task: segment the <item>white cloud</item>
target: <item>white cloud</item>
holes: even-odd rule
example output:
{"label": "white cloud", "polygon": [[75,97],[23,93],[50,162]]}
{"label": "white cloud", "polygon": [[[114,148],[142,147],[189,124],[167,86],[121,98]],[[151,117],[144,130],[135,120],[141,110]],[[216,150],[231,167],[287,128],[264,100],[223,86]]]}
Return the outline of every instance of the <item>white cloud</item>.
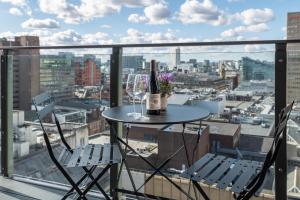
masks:
{"label": "white cloud", "polygon": [[81,40],[82,40],[82,36],[78,33],[73,30],[70,29],[65,31],[59,32],[57,32],[51,35],[49,35],[41,39],[41,42],[42,40],[44,44],[51,45],[65,45],[80,44]]}
{"label": "white cloud", "polygon": [[104,24],[100,26],[100,28],[107,29],[113,28],[111,27],[113,26],[106,24]]}
{"label": "white cloud", "polygon": [[113,41],[109,36],[107,33],[99,32],[91,34],[84,34],[82,37],[81,45],[86,44],[101,44],[99,45],[112,44],[113,42]]}
{"label": "white cloud", "polygon": [[171,13],[166,4],[161,3],[157,3],[150,6],[145,7],[144,11],[144,15],[134,14],[129,15],[128,20],[130,22],[135,23],[139,23],[158,24],[165,24],[169,23],[169,20]]}
{"label": "white cloud", "polygon": [[170,17],[171,13],[166,4],[158,3],[160,4],[154,4],[145,8],[144,11],[145,15],[149,20],[149,24],[164,24],[169,23],[168,18]]}
{"label": "white cloud", "polygon": [[221,35],[223,37],[234,37],[238,36],[242,33],[251,32],[265,32],[269,30],[269,27],[264,23],[259,23],[261,24],[246,26],[239,26],[232,29],[229,29],[222,32]]}
{"label": "white cloud", "polygon": [[99,18],[115,13],[119,12],[122,6],[114,2],[115,0],[81,0],[80,4],[77,5],[69,2],[66,0],[39,0],[39,6],[42,12],[56,15],[58,18],[62,19],[67,23],[73,24],[77,24],[82,21],[86,21],[90,20],[94,18]]}
{"label": "white cloud", "polygon": [[164,0],[115,0],[115,3],[129,7],[143,7],[150,6],[154,4],[160,3],[164,3]]}
{"label": "white cloud", "polygon": [[243,0],[226,0],[230,3],[239,2]]}
{"label": "white cloud", "polygon": [[120,42],[123,43],[161,43],[180,42],[188,42],[197,41],[197,39],[195,38],[185,38],[177,37],[175,33],[177,32],[170,29],[169,29],[165,32],[142,32],[135,29],[129,28],[127,31],[127,35],[120,38]]}
{"label": "white cloud", "polygon": [[109,15],[119,12],[120,12],[121,8],[121,5],[116,4],[113,0],[81,0],[81,5],[78,7],[77,8],[80,14],[83,18],[85,20],[89,20],[93,18],[100,18]]}
{"label": "white cloud", "polygon": [[204,23],[214,25],[216,26],[221,25],[228,23],[228,18],[225,14],[224,11],[220,10],[211,0],[205,0],[201,1],[197,0],[187,0],[181,5],[180,10],[177,14],[177,19],[183,23],[186,24]]}
{"label": "white cloud", "polygon": [[84,34],[82,35],[75,31],[71,29],[69,29],[64,31],[53,33],[41,38],[42,43],[46,45],[85,45],[108,44],[112,44],[113,40],[111,39],[107,33],[100,32]]}
{"label": "white cloud", "polygon": [[137,14],[130,14],[128,18],[128,21],[132,23],[144,23],[148,22],[148,20],[145,16]]}
{"label": "white cloud", "polygon": [[[9,11],[10,14],[15,15],[21,15],[26,14],[30,16],[31,16],[32,12],[32,11],[29,5],[28,6],[28,1],[26,0],[0,0],[0,3],[8,3],[14,6],[13,9],[12,7]],[[17,7],[19,8],[14,8]]]}
{"label": "white cloud", "polygon": [[155,4],[163,3],[163,0],[103,0],[81,0],[77,3],[72,3],[67,0],[38,0],[38,4],[41,11],[45,13],[50,14],[56,15],[57,18],[62,19],[67,23],[73,24],[77,24],[83,21],[87,21],[91,20],[95,18],[101,18],[121,11],[122,7],[140,7],[151,6]]}
{"label": "white cloud", "polygon": [[26,5],[26,0],[0,0],[0,2],[7,3],[9,3],[16,6],[22,6]]}
{"label": "white cloud", "polygon": [[22,11],[19,9],[14,7],[9,9],[9,13],[16,16],[20,16],[23,15]]}
{"label": "white cloud", "polygon": [[39,0],[38,3],[40,10],[45,13],[57,15],[55,16],[57,17],[64,20],[67,23],[79,23],[81,19],[81,16],[79,12],[77,7],[74,5],[69,3],[65,0]]}
{"label": "white cloud", "polygon": [[246,53],[247,52],[251,52],[264,51],[266,50],[266,48],[260,45],[245,45],[244,49]]}
{"label": "white cloud", "polygon": [[59,24],[56,20],[47,18],[48,19],[38,19],[30,18],[30,19],[26,21],[21,24],[22,28],[27,28],[38,29],[42,28],[43,29],[50,29],[59,28]]}
{"label": "white cloud", "polygon": [[251,25],[263,23],[266,23],[273,20],[274,18],[274,14],[272,9],[268,8],[263,8],[265,9],[248,9],[243,11],[239,13],[236,13],[233,18],[239,20],[244,24],[247,25]]}

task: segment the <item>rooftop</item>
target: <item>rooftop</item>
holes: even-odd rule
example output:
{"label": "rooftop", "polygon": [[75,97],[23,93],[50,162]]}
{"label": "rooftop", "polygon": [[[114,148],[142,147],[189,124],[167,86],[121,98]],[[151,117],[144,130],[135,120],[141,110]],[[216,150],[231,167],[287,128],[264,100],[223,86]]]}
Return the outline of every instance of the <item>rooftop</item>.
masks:
{"label": "rooftop", "polygon": [[226,123],[214,122],[205,121],[202,123],[209,126],[209,130],[210,134],[214,134],[223,135],[231,136],[235,135],[238,130],[240,129],[241,125],[239,124]]}

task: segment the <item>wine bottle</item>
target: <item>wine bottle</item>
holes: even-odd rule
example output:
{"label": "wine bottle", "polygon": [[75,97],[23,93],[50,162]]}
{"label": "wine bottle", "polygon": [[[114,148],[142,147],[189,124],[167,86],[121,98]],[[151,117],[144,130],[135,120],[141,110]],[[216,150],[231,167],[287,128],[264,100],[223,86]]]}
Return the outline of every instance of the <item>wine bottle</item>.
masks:
{"label": "wine bottle", "polygon": [[161,97],[159,85],[156,73],[156,64],[155,60],[151,60],[151,68],[149,81],[147,94],[146,95],[146,106],[147,114],[152,115],[158,115],[160,114],[161,104]]}

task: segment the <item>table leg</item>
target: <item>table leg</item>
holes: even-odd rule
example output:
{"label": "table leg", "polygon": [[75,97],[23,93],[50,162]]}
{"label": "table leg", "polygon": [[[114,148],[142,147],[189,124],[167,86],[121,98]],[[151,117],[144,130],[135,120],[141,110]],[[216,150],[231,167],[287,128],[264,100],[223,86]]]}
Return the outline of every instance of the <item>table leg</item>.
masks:
{"label": "table leg", "polygon": [[[125,156],[122,160],[120,167],[119,173],[118,175],[117,182],[119,185],[119,182],[122,172],[123,165],[124,163],[125,158],[126,160],[127,154],[127,146],[125,146],[124,153],[125,151]],[[131,125],[127,124],[126,131],[126,144],[128,144],[128,139],[130,126]]]}
{"label": "table leg", "polygon": [[[188,169],[191,166],[188,151],[186,145],[186,141],[184,135],[185,130],[186,126],[186,124],[185,123],[181,124],[183,125],[182,136],[183,144],[185,148],[185,152],[188,165]],[[196,181],[192,181],[194,187],[196,187],[199,191],[205,200],[209,200],[208,196],[206,194],[201,187]],[[191,162],[195,161],[194,160],[194,157],[197,146],[198,146],[201,132],[201,122],[200,120],[199,130],[197,134],[197,140],[195,146],[193,150],[192,160]],[[190,188],[191,178],[193,177],[190,177],[189,189],[188,193],[190,192]],[[195,188],[194,189],[196,199],[197,197],[197,196]]]}
{"label": "table leg", "polygon": [[153,176],[157,174],[169,161],[183,149],[183,146],[181,146],[177,151],[170,156],[156,169],[146,180],[137,190],[138,191],[146,184],[148,183],[146,182],[149,182]]}
{"label": "table leg", "polygon": [[[134,190],[134,192],[137,192],[135,184],[131,173],[127,162],[125,158],[126,158],[126,152],[124,152],[120,143],[118,139],[120,137],[118,137],[115,129],[112,125],[110,121],[108,121],[108,122],[112,128],[112,130],[113,130],[111,134],[113,134],[113,137],[117,138],[116,139],[116,143],[120,151],[121,155],[123,159],[121,160],[123,161],[127,172],[129,176],[130,181]],[[137,199],[139,199],[138,196]],[[122,170],[121,168],[120,170]]]}
{"label": "table leg", "polygon": [[167,176],[159,170],[157,170],[157,168],[149,161],[138,153],[131,147],[124,142],[121,138],[117,137],[117,141],[118,139],[123,145],[128,146],[128,150],[129,149],[136,154],[140,158],[145,162],[153,169],[158,173],[165,178],[172,184],[181,192],[186,195],[189,199],[193,199],[192,197],[179,186],[175,183]]}

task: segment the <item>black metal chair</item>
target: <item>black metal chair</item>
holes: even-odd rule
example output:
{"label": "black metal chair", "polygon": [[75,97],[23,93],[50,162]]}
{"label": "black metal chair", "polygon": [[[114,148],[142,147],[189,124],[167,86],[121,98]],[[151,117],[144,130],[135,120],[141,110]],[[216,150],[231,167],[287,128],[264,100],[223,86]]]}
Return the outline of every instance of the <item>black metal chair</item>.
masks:
{"label": "black metal chair", "polygon": [[209,153],[207,154],[197,161],[181,174],[180,176],[191,180],[194,185],[206,200],[209,200],[208,196],[204,192],[200,186],[199,181],[203,181],[209,185],[216,185],[217,188],[222,189],[229,187],[232,192],[235,199],[240,200],[249,200],[253,195],[257,196],[263,188],[265,178],[268,173],[270,168],[274,163],[277,156],[280,145],[283,139],[282,134],[287,124],[294,102],[282,109],[279,115],[279,124],[272,130],[274,138],[270,149],[267,154],[264,163],[260,162],[248,160],[242,160],[230,158],[221,155],[217,155]]}
{"label": "black metal chair", "polygon": [[[43,131],[43,135],[49,155],[51,159],[67,180],[71,184],[72,188],[68,191],[62,199],[66,199],[75,192],[76,192],[78,196],[77,199],[87,199],[86,196],[87,192],[94,186],[96,186],[106,199],[110,199],[102,187],[98,184],[98,180],[110,169],[113,164],[120,163],[122,160],[120,152],[118,146],[114,144],[113,145],[109,144],[99,145],[101,144],[91,144],[84,146],[82,146],[72,149],[66,141],[59,122],[54,111],[54,100],[47,92],[39,95],[33,98],[33,103],[37,112],[37,116]],[[54,117],[55,121],[60,138],[64,147],[58,158],[54,155],[52,147],[47,133],[44,125],[43,124],[43,119],[51,113]],[[73,168],[78,167],[83,169],[85,173],[76,183],[65,168]],[[98,166],[105,167],[94,178],[93,173]],[[84,180],[89,181],[85,186],[80,187]]]}

